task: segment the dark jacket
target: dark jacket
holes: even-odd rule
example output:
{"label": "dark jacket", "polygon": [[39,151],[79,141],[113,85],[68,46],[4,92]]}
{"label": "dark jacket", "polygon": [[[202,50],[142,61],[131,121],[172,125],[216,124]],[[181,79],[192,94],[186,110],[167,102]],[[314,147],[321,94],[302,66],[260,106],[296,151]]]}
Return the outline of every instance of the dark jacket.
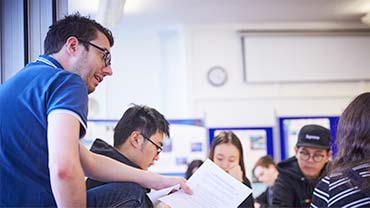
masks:
{"label": "dark jacket", "polygon": [[[238,207],[239,208],[254,208],[254,199],[251,193]],[[250,188],[252,188],[251,185],[250,181],[249,181],[246,177],[247,181],[243,182],[243,184]]]}
{"label": "dark jacket", "polygon": [[[141,169],[140,167],[131,161],[112,146],[100,139],[96,139],[93,144],[90,150],[91,151],[95,153],[103,155],[111,158],[127,165],[133,167]],[[143,194],[139,194],[145,196],[145,199],[142,199],[143,203],[141,207],[153,207],[153,205],[151,201],[146,194],[151,190],[140,186],[140,185],[135,183],[131,183],[126,187],[133,187],[133,189],[137,190],[139,186],[139,188],[142,190]],[[88,178],[86,181],[86,186],[88,190],[102,185],[107,184],[107,183],[95,180]],[[137,185],[138,187],[134,187],[131,185]]]}
{"label": "dark jacket", "polygon": [[267,187],[265,191],[260,194],[260,195],[256,197],[255,201],[259,203],[261,208],[267,208],[272,206],[273,191],[273,187]]}
{"label": "dark jacket", "polygon": [[326,174],[327,164],[326,164],[321,172],[319,177],[315,181],[310,181],[305,178],[299,167],[298,162],[295,156],[294,156],[278,164],[277,169],[278,167],[279,174],[277,179],[274,184],[273,201],[273,207],[309,207],[314,189],[317,184]]}

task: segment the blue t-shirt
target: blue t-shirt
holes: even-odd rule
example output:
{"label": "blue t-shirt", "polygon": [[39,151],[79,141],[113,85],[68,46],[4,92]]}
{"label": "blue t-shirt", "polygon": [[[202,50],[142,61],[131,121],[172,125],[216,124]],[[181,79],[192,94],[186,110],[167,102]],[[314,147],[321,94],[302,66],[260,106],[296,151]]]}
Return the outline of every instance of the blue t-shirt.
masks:
{"label": "blue t-shirt", "polygon": [[62,67],[56,60],[49,56],[40,56],[37,61],[27,65],[27,66],[6,82],[0,86],[0,207],[15,206],[26,206],[30,207],[51,206],[56,206],[51,188],[48,164],[47,127],[47,118],[49,113],[55,110],[65,110],[70,112],[81,122],[80,137],[84,135],[86,131],[88,94],[86,85],[79,75],[66,71]]}

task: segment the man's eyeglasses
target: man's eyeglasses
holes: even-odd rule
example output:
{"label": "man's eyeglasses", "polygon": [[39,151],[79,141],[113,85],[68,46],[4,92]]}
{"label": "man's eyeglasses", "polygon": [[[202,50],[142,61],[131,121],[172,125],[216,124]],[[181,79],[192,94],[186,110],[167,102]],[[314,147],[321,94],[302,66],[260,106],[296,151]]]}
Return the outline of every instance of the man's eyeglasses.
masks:
{"label": "man's eyeglasses", "polygon": [[314,162],[321,162],[325,156],[321,154],[315,154],[311,155],[310,153],[304,151],[300,151],[299,153],[299,157],[303,160],[307,161],[311,158],[312,158]]}
{"label": "man's eyeglasses", "polygon": [[88,41],[83,40],[79,39],[78,39],[80,42],[85,43],[94,47],[102,52],[103,52],[103,56],[105,64],[105,68],[106,67],[111,65],[111,56],[110,52],[106,49],[100,47]]}
{"label": "man's eyeglasses", "polygon": [[152,144],[156,146],[157,150],[157,155],[162,151],[162,147],[157,144],[148,137],[141,133],[140,133],[144,138],[145,139],[152,143]]}

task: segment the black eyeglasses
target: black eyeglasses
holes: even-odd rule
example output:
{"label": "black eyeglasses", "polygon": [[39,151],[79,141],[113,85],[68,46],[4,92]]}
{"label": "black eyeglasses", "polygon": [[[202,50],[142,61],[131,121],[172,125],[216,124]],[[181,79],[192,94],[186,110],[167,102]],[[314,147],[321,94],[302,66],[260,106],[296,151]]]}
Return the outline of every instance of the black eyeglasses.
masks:
{"label": "black eyeglasses", "polygon": [[105,68],[106,67],[111,65],[111,56],[110,52],[106,49],[100,47],[88,41],[83,40],[79,39],[78,39],[80,42],[85,43],[94,47],[102,52],[103,52],[104,55],[103,56],[105,64]]}
{"label": "black eyeglasses", "polygon": [[146,139],[154,145],[156,146],[157,150],[157,155],[162,151],[162,147],[157,144],[148,137],[141,133],[140,133],[144,138],[145,139]]}
{"label": "black eyeglasses", "polygon": [[321,154],[315,154],[311,155],[310,153],[304,151],[300,151],[299,153],[299,157],[303,160],[307,161],[311,158],[312,158],[314,162],[321,162],[325,156]]}

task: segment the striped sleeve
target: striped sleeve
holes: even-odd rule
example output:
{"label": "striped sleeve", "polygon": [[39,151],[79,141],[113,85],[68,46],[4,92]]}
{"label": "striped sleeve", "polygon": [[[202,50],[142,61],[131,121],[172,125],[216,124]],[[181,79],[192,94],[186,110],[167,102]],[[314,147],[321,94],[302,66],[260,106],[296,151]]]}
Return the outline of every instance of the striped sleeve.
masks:
{"label": "striped sleeve", "polygon": [[369,181],[365,179],[370,176],[370,165],[366,163],[353,167],[351,171],[345,175],[342,173],[336,173],[326,177],[322,179],[316,187],[313,194],[311,205],[312,208],[321,207],[334,207],[351,208],[366,207],[370,207],[370,196],[368,188],[363,189],[359,188],[357,184],[366,183]]}
{"label": "striped sleeve", "polygon": [[327,176],[320,181],[314,190],[310,207],[314,208],[323,207],[328,207],[329,197],[329,188],[330,178]]}

